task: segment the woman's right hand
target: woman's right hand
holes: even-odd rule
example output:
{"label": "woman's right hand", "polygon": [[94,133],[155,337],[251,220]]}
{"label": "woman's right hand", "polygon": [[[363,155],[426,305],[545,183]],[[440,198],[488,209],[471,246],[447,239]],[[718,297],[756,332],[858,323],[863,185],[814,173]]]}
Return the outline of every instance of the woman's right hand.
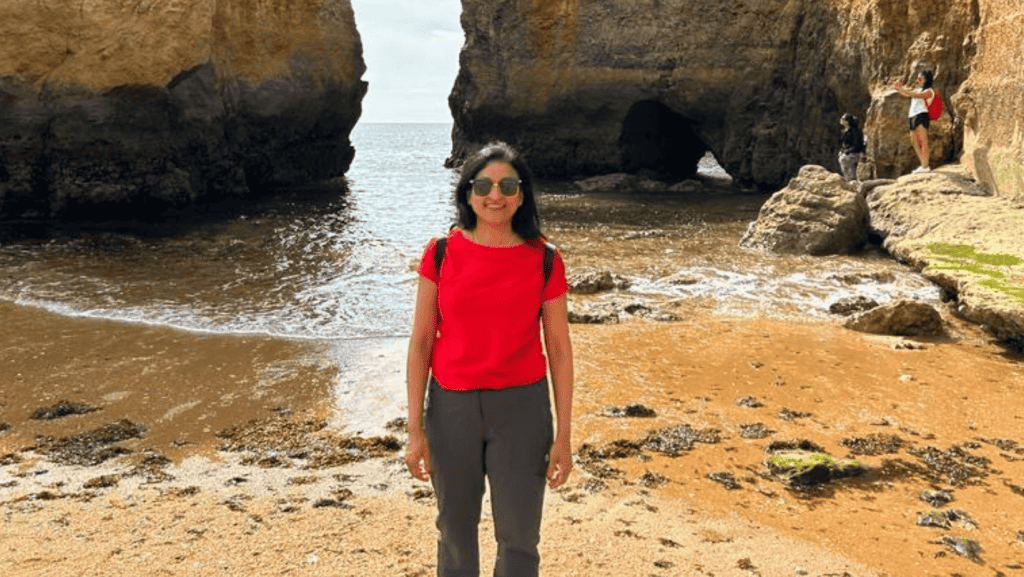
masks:
{"label": "woman's right hand", "polygon": [[413,477],[422,481],[429,481],[431,473],[431,456],[429,444],[422,429],[417,429],[410,432],[405,459],[408,468]]}

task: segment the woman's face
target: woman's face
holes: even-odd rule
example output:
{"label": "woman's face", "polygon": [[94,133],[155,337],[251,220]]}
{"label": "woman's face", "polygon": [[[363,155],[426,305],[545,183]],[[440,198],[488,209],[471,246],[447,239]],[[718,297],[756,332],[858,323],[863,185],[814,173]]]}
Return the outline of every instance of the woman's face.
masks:
{"label": "woman's face", "polygon": [[486,195],[478,195],[471,189],[469,193],[469,203],[477,217],[478,221],[492,225],[511,225],[512,217],[521,205],[523,201],[523,194],[521,190],[517,190],[512,196],[506,196],[501,192],[501,188],[497,183],[506,178],[518,180],[519,176],[512,166],[504,162],[496,161],[489,164],[482,170],[475,175],[475,179],[489,179],[494,184]]}

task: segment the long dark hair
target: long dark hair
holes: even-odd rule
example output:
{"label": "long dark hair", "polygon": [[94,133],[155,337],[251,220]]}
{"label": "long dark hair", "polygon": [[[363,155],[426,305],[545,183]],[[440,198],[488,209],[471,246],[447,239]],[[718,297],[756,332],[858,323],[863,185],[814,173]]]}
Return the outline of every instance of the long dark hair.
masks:
{"label": "long dark hair", "polygon": [[931,70],[924,70],[920,73],[924,80],[922,89],[928,89],[932,88],[934,75]]}
{"label": "long dark hair", "polygon": [[455,197],[457,212],[457,225],[466,231],[476,228],[477,218],[469,202],[469,196],[472,192],[472,183],[477,174],[493,162],[504,162],[511,166],[517,173],[521,182],[520,186],[523,202],[513,216],[511,225],[514,232],[526,241],[531,242],[544,238],[540,228],[540,216],[533,190],[533,175],[525,160],[515,149],[503,142],[493,142],[486,145],[465,161],[455,192]]}

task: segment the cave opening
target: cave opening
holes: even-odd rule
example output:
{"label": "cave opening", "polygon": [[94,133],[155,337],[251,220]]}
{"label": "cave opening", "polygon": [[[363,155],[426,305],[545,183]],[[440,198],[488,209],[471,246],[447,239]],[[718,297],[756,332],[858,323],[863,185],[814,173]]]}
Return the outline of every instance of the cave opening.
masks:
{"label": "cave opening", "polygon": [[644,100],[633,104],[623,121],[619,144],[623,171],[629,173],[645,173],[657,178],[667,180],[680,180],[692,177],[697,174],[700,162],[709,148],[694,131],[694,122],[677,113],[663,103],[651,100]]}

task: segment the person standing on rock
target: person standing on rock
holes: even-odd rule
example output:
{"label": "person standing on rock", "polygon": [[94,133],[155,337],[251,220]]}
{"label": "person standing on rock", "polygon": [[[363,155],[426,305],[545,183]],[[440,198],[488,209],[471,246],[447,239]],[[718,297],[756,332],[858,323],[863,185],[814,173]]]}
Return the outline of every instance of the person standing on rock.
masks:
{"label": "person standing on rock", "polygon": [[847,113],[840,118],[840,123],[843,128],[840,137],[840,147],[839,162],[844,178],[849,181],[857,180],[857,169],[865,149],[865,142],[863,133],[859,125],[859,119],[854,115]]}
{"label": "person standing on rock", "polygon": [[932,89],[933,79],[933,73],[929,70],[924,70],[918,74],[917,79],[918,88],[914,90],[907,89],[899,81],[895,85],[895,89],[903,96],[911,99],[908,122],[912,146],[920,161],[920,166],[912,172],[916,173],[930,171],[930,166],[927,131],[930,126],[930,120],[928,108],[936,92]]}
{"label": "person standing on rock", "polygon": [[[490,488],[497,552],[494,575],[498,577],[538,576],[540,531],[545,485],[555,488],[565,483],[573,466],[570,442],[573,368],[567,309],[568,286],[561,254],[546,245],[533,192],[532,175],[524,159],[505,143],[490,143],[465,163],[455,191],[457,221],[439,250],[439,239],[428,243],[418,269],[419,281],[407,366],[409,440],[405,460],[414,478],[432,481],[438,507],[438,577],[479,576],[479,525],[486,478]],[[548,377],[549,368],[558,430],[553,430]]]}

